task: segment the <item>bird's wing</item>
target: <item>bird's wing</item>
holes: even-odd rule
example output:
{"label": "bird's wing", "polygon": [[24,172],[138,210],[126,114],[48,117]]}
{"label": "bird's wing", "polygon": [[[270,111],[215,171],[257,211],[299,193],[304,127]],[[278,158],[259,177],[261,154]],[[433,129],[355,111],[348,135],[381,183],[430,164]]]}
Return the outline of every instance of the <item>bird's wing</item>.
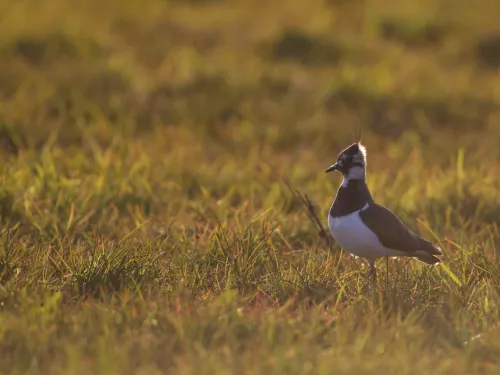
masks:
{"label": "bird's wing", "polygon": [[398,250],[410,253],[418,251],[425,251],[431,254],[440,255],[441,253],[440,249],[433,245],[433,244],[417,235],[407,228],[396,215],[386,208],[373,202],[365,209],[360,211],[360,218],[376,235],[384,246],[391,249]]}

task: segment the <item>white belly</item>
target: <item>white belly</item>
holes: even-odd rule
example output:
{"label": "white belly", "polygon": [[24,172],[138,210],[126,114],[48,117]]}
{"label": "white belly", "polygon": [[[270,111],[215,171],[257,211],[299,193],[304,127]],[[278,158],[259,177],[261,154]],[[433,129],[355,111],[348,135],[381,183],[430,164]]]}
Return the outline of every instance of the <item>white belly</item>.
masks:
{"label": "white belly", "polygon": [[373,232],[364,224],[359,215],[359,210],[348,215],[336,218],[328,215],[328,223],[331,234],[339,245],[347,252],[355,256],[371,260],[388,256],[397,256],[402,255],[402,252],[384,247]]}

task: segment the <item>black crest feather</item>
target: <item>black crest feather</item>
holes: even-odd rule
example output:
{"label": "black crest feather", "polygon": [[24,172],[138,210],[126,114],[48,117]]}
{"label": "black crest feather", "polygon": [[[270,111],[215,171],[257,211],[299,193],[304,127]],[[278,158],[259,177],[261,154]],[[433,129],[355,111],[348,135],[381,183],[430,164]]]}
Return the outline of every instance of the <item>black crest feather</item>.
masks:
{"label": "black crest feather", "polygon": [[362,138],[363,130],[361,125],[355,125],[354,128],[353,136],[354,138],[354,143],[359,144],[360,144]]}

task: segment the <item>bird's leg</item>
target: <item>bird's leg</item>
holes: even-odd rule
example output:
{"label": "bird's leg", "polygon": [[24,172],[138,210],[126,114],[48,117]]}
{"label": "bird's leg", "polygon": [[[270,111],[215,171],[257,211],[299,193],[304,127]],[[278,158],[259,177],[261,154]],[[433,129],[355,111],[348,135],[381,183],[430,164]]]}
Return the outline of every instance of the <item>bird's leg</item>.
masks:
{"label": "bird's leg", "polygon": [[375,265],[373,260],[370,260],[368,261],[370,268],[368,271],[368,276],[372,276],[371,277],[374,282],[376,279],[376,270]]}

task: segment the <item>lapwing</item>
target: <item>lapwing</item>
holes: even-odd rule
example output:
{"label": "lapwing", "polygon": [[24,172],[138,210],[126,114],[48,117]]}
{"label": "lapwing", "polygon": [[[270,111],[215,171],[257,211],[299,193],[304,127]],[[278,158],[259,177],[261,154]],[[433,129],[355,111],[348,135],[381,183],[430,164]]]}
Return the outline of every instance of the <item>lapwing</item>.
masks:
{"label": "lapwing", "polygon": [[343,176],[343,180],[329,213],[328,224],[331,234],[339,245],[347,252],[354,256],[366,259],[370,265],[369,276],[376,277],[375,260],[384,257],[413,257],[427,264],[434,265],[440,262],[438,255],[442,255],[441,249],[408,229],[396,215],[386,208],[376,203],[372,197],[366,183],[366,149],[359,141],[354,143],[340,153],[335,164],[329,167],[325,172],[339,171]]}

